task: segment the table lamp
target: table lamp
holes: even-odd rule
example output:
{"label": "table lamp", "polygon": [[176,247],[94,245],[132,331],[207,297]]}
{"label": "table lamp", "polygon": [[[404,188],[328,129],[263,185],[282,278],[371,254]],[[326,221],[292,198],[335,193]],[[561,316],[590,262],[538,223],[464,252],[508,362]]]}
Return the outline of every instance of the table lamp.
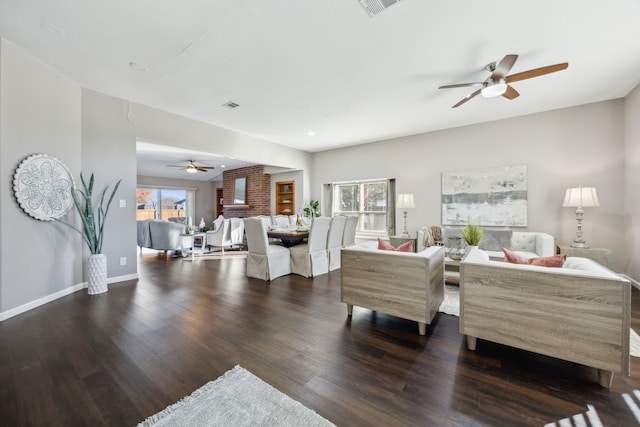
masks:
{"label": "table lamp", "polygon": [[577,248],[589,248],[582,236],[582,220],[584,212],[582,207],[597,207],[599,204],[595,187],[584,187],[580,186],[573,188],[567,188],[563,204],[563,207],[576,207],[575,211],[577,224],[576,237],[570,246]]}
{"label": "table lamp", "polygon": [[414,202],[414,197],[412,193],[402,193],[398,195],[397,208],[402,209],[404,218],[404,227],[402,232],[400,236],[403,237],[409,237],[409,234],[407,230],[407,217],[408,209],[411,209],[415,207]]}

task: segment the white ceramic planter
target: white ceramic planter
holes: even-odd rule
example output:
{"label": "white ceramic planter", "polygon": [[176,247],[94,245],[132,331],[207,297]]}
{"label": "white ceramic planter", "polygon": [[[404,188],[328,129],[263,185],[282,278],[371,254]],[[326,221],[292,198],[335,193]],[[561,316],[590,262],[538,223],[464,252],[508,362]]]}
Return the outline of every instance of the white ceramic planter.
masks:
{"label": "white ceramic planter", "polygon": [[104,254],[93,254],[89,256],[87,270],[88,290],[88,294],[93,295],[104,293],[108,291],[107,280],[107,256]]}

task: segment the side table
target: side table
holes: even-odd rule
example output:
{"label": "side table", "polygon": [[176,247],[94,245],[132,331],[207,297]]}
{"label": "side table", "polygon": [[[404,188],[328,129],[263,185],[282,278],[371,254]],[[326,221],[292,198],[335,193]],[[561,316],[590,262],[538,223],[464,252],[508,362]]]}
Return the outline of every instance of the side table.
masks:
{"label": "side table", "polygon": [[457,259],[453,259],[445,256],[444,270],[445,269],[444,273],[445,277],[445,283],[459,285],[460,279],[460,261],[462,260]]}
{"label": "side table", "polygon": [[557,244],[557,253],[565,253],[569,256],[589,258],[610,269],[611,267],[610,260],[611,250],[606,248],[598,247],[576,248],[572,247],[568,244]]}
{"label": "side table", "polygon": [[404,236],[396,235],[398,236],[391,236],[389,237],[390,241],[390,244],[397,248],[399,246],[409,241],[413,241],[413,252],[417,252],[417,236],[413,235],[409,235],[408,237]]}
{"label": "side table", "polygon": [[206,233],[202,232],[198,232],[196,233],[181,233],[180,238],[181,250],[184,256],[187,249],[190,249],[192,260],[195,258],[196,249],[195,244],[195,239],[201,239],[201,246],[199,251],[196,251],[201,255],[205,254],[206,243]]}

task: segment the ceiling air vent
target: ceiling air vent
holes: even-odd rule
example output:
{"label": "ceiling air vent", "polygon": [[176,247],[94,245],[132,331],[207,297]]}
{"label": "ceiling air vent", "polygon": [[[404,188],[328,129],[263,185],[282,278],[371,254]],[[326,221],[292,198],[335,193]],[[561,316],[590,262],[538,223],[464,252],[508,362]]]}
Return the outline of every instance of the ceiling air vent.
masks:
{"label": "ceiling air vent", "polygon": [[232,109],[239,107],[239,104],[236,103],[232,101],[230,101],[222,105],[227,108]]}
{"label": "ceiling air vent", "polygon": [[359,0],[361,4],[365,9],[371,17],[373,17],[378,14],[382,12],[388,8],[400,2],[402,0]]}

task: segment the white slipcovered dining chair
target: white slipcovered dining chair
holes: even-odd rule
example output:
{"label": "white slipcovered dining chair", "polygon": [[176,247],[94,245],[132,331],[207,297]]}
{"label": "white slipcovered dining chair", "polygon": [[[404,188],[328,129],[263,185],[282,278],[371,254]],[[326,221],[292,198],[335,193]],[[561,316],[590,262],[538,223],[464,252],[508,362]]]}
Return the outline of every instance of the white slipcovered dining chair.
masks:
{"label": "white slipcovered dining chair", "polygon": [[331,221],[327,241],[327,249],[329,264],[329,272],[340,268],[340,249],[341,251],[345,226],[347,217],[340,215],[332,218]]}
{"label": "white slipcovered dining chair", "polygon": [[272,216],[272,225],[280,229],[286,229],[290,227],[288,226],[295,225],[295,220],[292,221],[292,218],[288,215],[274,215],[276,216]]}
{"label": "white slipcovered dining chair", "polygon": [[342,246],[347,247],[355,245],[355,237],[357,226],[358,216],[354,215],[346,216],[346,221],[343,235]]}
{"label": "white slipcovered dining chair", "polygon": [[248,252],[246,266],[246,272],[247,276],[269,281],[274,279],[291,273],[291,266],[289,249],[278,245],[269,245],[267,237],[267,225],[261,218],[245,218],[244,223],[247,240]]}
{"label": "white slipcovered dining chair", "polygon": [[242,246],[244,242],[244,233],[245,229],[244,220],[241,218],[231,218],[230,221],[230,231],[229,231],[231,246]]}
{"label": "white slipcovered dining chair", "polygon": [[309,232],[308,242],[290,247],[291,263],[291,272],[306,277],[314,277],[319,275],[328,273],[329,269],[329,265],[327,251],[327,240],[331,217],[319,217],[314,220]]}

